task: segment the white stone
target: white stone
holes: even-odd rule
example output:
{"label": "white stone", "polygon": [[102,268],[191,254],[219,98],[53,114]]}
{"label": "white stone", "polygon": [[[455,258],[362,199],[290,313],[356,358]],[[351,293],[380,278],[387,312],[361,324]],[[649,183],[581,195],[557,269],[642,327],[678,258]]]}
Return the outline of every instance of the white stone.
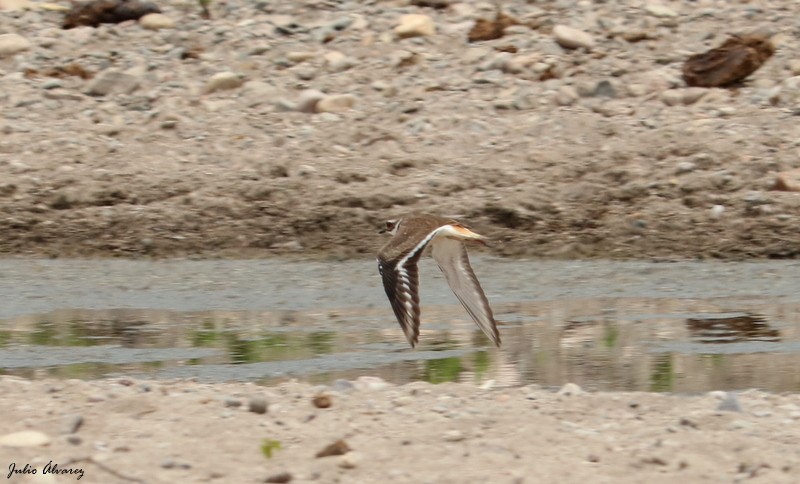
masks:
{"label": "white stone", "polygon": [[207,82],[204,89],[204,93],[210,93],[222,90],[228,90],[237,88],[243,85],[245,81],[244,75],[233,72],[228,71],[224,72],[220,72],[213,75]]}
{"label": "white stone", "polygon": [[352,67],[356,64],[355,60],[337,51],[326,52],[324,56],[324,61],[329,71],[336,72],[342,72]]}
{"label": "white stone", "polygon": [[341,468],[346,469],[353,469],[357,467],[361,461],[361,457],[360,453],[353,451],[348,452],[340,457],[337,465]]}
{"label": "white stone", "polygon": [[652,4],[645,7],[645,11],[650,15],[660,18],[673,18],[678,16],[677,12],[663,5],[656,4]]}
{"label": "white stone", "polygon": [[694,162],[688,161],[682,161],[676,164],[675,174],[680,174],[689,173],[695,170],[696,166]]}
{"label": "white stone", "polygon": [[564,25],[556,25],[553,29],[553,35],[557,43],[563,47],[569,49],[585,48],[590,49],[595,45],[595,41],[591,35],[583,31]]}
{"label": "white stone", "polygon": [[301,112],[312,113],[316,112],[317,103],[325,97],[325,94],[317,90],[310,89],[301,92],[294,109]]}
{"label": "white stone", "polygon": [[682,89],[682,103],[685,105],[690,105],[695,103],[705,96],[708,92],[708,89],[699,87],[691,87]]}
{"label": "white stone", "polygon": [[175,21],[166,15],[159,13],[150,13],[140,18],[139,22],[142,27],[146,29],[152,30],[171,29],[175,27]]}
{"label": "white stone", "polygon": [[0,446],[17,447],[32,447],[46,445],[50,443],[51,439],[45,434],[39,431],[25,430],[0,436]]}
{"label": "white stone", "polygon": [[422,36],[430,36],[436,34],[436,26],[433,20],[430,16],[419,14],[407,14],[400,17],[398,24],[394,29],[394,33],[400,38],[406,38]]}
{"label": "white stone", "polygon": [[30,41],[24,37],[15,33],[9,33],[0,35],[0,58],[8,57],[29,49],[32,45]]}
{"label": "white stone", "polygon": [[680,90],[676,89],[666,90],[667,91],[662,92],[660,98],[663,103],[669,106],[674,106],[678,105],[683,104],[683,94]]}
{"label": "white stone", "polygon": [[346,111],[352,108],[356,102],[356,97],[350,94],[339,94],[335,95],[328,95],[321,99],[316,105],[316,112],[321,113],[327,112],[328,113],[334,113]]}
{"label": "white stone", "polygon": [[580,386],[574,383],[570,382],[563,385],[561,389],[557,392],[558,395],[569,396],[580,395],[584,393]]}
{"label": "white stone", "polygon": [[452,430],[446,432],[443,437],[444,440],[448,442],[458,442],[464,440],[465,436],[461,431],[457,430]]}

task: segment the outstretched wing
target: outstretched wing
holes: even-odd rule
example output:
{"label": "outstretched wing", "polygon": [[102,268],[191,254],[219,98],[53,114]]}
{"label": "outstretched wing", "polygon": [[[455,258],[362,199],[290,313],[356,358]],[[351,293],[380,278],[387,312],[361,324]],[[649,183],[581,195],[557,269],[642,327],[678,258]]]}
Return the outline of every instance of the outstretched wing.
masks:
{"label": "outstretched wing", "polygon": [[416,245],[390,258],[382,251],[378,256],[378,266],[383,282],[385,291],[398,321],[412,347],[415,347],[418,341],[420,321],[418,262],[425,248],[436,233],[435,230]]}
{"label": "outstretched wing", "polygon": [[462,241],[450,238],[439,238],[432,244],[432,255],[445,276],[449,285],[464,307],[479,327],[492,341],[495,345],[500,346],[500,336],[489,303],[481,286],[471,267],[465,246]]}

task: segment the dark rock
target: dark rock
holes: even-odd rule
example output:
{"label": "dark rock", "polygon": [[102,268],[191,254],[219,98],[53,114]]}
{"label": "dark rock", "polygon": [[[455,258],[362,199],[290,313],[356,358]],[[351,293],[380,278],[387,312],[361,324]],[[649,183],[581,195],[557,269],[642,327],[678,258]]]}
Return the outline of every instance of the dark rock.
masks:
{"label": "dark rock", "polygon": [[249,411],[255,413],[259,414],[263,414],[267,412],[267,407],[268,407],[266,399],[259,397],[254,397],[250,399],[248,407]]}
{"label": "dark rock", "polygon": [[152,3],[140,0],[93,0],[89,2],[76,4],[66,13],[61,28],[68,29],[84,26],[96,27],[105,23],[119,23],[130,20],[137,20],[143,16],[152,13],[161,13],[160,7]]}
{"label": "dark rock", "polygon": [[328,408],[332,406],[332,398],[328,395],[320,394],[315,396],[312,400],[313,405],[317,408],[323,409]]}
{"label": "dark rock", "polygon": [[767,37],[759,35],[735,35],[728,39],[720,46],[704,53],[693,55],[684,63],[682,71],[684,80],[689,86],[706,87],[719,87],[731,85],[741,81],[754,72],[768,59],[775,53],[775,47]]}
{"label": "dark rock", "polygon": [[343,455],[352,450],[345,441],[341,439],[327,446],[316,454],[316,457],[319,458],[331,456]]}
{"label": "dark rock", "polygon": [[292,481],[293,477],[290,473],[286,472],[283,472],[267,477],[264,482],[268,483],[283,484],[288,483]]}

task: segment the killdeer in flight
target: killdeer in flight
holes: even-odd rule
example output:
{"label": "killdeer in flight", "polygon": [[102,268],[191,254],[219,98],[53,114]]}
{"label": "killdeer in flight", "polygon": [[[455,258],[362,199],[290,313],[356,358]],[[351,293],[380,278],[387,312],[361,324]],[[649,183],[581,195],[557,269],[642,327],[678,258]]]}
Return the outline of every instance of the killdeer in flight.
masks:
{"label": "killdeer in flight", "polygon": [[418,343],[420,319],[418,272],[418,263],[426,247],[430,245],[432,255],[453,291],[472,318],[495,345],[500,346],[500,336],[488,301],[471,267],[464,241],[476,241],[482,243],[485,238],[456,221],[431,215],[418,215],[387,221],[382,233],[387,232],[394,236],[379,251],[377,259],[385,290],[398,321],[412,347]]}

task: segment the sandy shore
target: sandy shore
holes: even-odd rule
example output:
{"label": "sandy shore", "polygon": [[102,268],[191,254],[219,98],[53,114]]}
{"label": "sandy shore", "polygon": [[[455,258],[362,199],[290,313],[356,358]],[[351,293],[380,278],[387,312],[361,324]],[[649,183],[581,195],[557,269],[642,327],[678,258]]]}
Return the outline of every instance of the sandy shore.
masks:
{"label": "sandy shore", "polygon": [[[296,482],[338,482],[459,483],[464,482],[507,483],[562,482],[566,483],[717,482],[796,482],[800,396],[743,391],[732,400],[722,392],[691,396],[644,393],[586,393],[570,383],[557,392],[534,387],[496,388],[456,384],[433,385],[419,382],[396,387],[372,376],[319,388],[294,381],[267,388],[251,384],[205,384],[188,381],[165,382],[122,380],[89,381],[23,380],[5,376],[0,381],[0,442],[22,444],[26,439],[14,432],[35,431],[26,438],[47,441],[26,447],[3,447],[1,465],[39,470],[36,476],[16,475],[8,482],[73,482],[77,475],[42,475],[43,467],[52,461],[60,469],[83,470],[83,483],[243,482]],[[319,452],[339,440],[338,451],[351,449],[342,455],[315,457]],[[317,408],[313,399],[320,394],[329,397],[330,408]]]}

